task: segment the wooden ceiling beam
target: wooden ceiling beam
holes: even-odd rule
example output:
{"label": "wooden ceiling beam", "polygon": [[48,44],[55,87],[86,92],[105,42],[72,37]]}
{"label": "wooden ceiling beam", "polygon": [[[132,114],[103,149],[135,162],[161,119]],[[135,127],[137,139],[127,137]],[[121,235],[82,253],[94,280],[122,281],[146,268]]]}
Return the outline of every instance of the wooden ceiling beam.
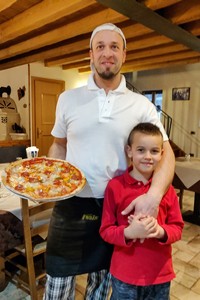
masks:
{"label": "wooden ceiling beam", "polygon": [[[65,62],[65,58],[67,62],[70,61],[70,57],[71,57],[71,61],[79,60],[84,58],[87,59],[89,54],[89,38],[87,39],[85,39],[86,44],[84,44],[84,49],[82,49],[82,47],[80,44],[78,48],[80,51],[78,52],[82,52],[80,54],[76,54],[76,53],[73,55],[69,54],[68,55],[69,51],[66,51],[66,55],[60,58],[59,59],[57,54],[55,57],[56,58],[52,58],[53,55],[51,55],[51,59],[45,59],[45,66],[51,66],[61,64]],[[126,38],[131,38],[129,37],[135,38],[145,34],[151,33],[153,31],[152,30],[147,28],[142,25],[138,24],[133,24],[135,25],[130,25],[123,28],[122,28]],[[83,38],[82,38],[81,41],[83,45]],[[73,48],[76,49],[76,47],[74,44]],[[84,50],[87,48],[87,51]]]}
{"label": "wooden ceiling beam", "polygon": [[[151,37],[147,38],[142,41],[140,40],[131,42],[130,44],[127,44],[128,51],[127,52],[127,56],[132,55],[142,55],[142,57],[154,55],[153,52],[154,48],[159,44],[159,48],[156,50],[155,55],[156,55],[160,52],[160,48],[162,48],[164,53],[168,53],[166,52],[171,49],[165,44],[169,44],[171,45],[170,41],[164,37],[163,36],[161,40],[159,37],[157,41],[156,38],[154,34]],[[89,59],[89,49],[85,50],[81,50],[79,53],[73,55],[68,53],[70,52],[68,50],[65,55],[62,56],[64,57],[52,59],[45,59],[45,66],[49,67],[55,65],[62,64],[66,64],[78,61],[85,60]],[[179,46],[174,46],[171,50],[175,49],[176,47],[181,50],[186,49],[186,47],[182,45],[177,45]],[[151,43],[150,41],[154,42],[154,45],[150,47]],[[144,56],[143,52],[145,52]]]}
{"label": "wooden ceiling beam", "polygon": [[[165,62],[150,64],[152,63],[146,64],[142,64],[135,66],[134,64],[132,65],[126,66],[125,64],[122,68],[122,73],[132,72],[141,71],[146,70],[144,71],[160,69],[171,67],[174,67],[180,65],[182,66],[188,64],[199,63],[200,61],[200,55],[199,57],[191,58],[186,59],[188,60],[184,60],[170,61],[170,60]],[[87,71],[87,70],[82,69],[82,72]]]}
{"label": "wooden ceiling beam", "polygon": [[[149,33],[152,33],[152,30],[143,26],[144,25],[138,24],[132,24],[127,26],[125,24],[125,27],[121,27],[127,39],[131,37],[131,38],[135,38],[141,36],[141,35],[145,35]],[[71,61],[79,60],[84,58],[88,59],[87,58],[89,54],[89,38],[85,40],[86,42],[86,47],[84,44],[84,49],[82,49],[82,47],[80,44],[78,48],[80,53],[81,54],[75,54],[71,56]],[[68,50],[65,55],[62,57],[58,59],[58,55],[57,54],[53,59],[51,55],[51,59],[45,59],[45,65],[47,66],[51,66],[59,64],[61,64],[65,61],[65,57],[66,57],[66,61],[70,60],[70,55]],[[81,41],[82,43],[84,39],[82,37]],[[73,48],[76,49],[76,47],[74,44]],[[87,51],[84,50],[87,48]],[[86,56],[83,55],[87,54],[86,55]]]}
{"label": "wooden ceiling beam", "polygon": [[170,53],[174,53],[189,49],[186,46],[182,45],[178,45],[173,42],[171,42],[171,43],[160,46],[151,47],[146,49],[138,50],[134,50],[127,53],[127,58],[128,60],[136,58],[138,58],[136,59],[148,57],[149,58],[155,57],[159,55],[167,54],[170,55]]}
{"label": "wooden ceiling beam", "polygon": [[193,35],[198,36],[200,35],[200,20],[192,22],[186,24],[185,26],[184,24],[184,29],[185,29],[192,33]]}
{"label": "wooden ceiling beam", "polygon": [[64,70],[75,69],[83,67],[90,66],[90,59],[82,61],[80,61],[64,65],[62,65],[62,69]]}
{"label": "wooden ceiling beam", "polygon": [[[167,66],[179,64],[184,65],[192,63],[196,63],[200,62],[200,56],[188,58],[185,57],[179,61],[178,62],[174,60],[170,61],[171,53],[169,53],[168,59],[166,63],[159,62],[161,63],[155,63],[150,66],[147,64],[135,64],[135,61],[131,63],[128,59],[127,61],[128,65],[125,64],[122,68],[122,72],[131,72],[143,70],[157,69],[162,68],[169,67]],[[11,61],[9,61],[5,63],[1,63],[0,66],[0,70],[3,70],[11,68],[25,64],[31,63],[30,58],[28,57],[24,57],[17,60]],[[80,65],[75,67],[82,73],[87,72],[88,72],[92,71],[91,70],[89,66],[89,59],[88,61],[88,65],[84,67],[80,68]],[[40,61],[39,59],[40,55],[38,55],[38,60],[32,59],[32,62],[36,61]],[[163,62],[163,57],[162,60]]]}
{"label": "wooden ceiling beam", "polygon": [[58,47],[54,47],[53,49],[47,50],[43,50],[39,51],[36,53],[27,53],[24,55],[19,56],[5,60],[0,63],[0,70],[3,70],[21,65],[26,64],[32,63],[36,61],[42,61],[48,58],[61,56],[63,55],[70,54],[75,49],[79,49],[79,47],[82,49],[87,49],[89,48],[88,43],[89,42],[85,40],[81,40],[73,43]]}
{"label": "wooden ceiling beam", "polygon": [[56,65],[60,65],[74,62],[82,60],[86,60],[90,59],[89,52],[88,50],[84,51],[80,51],[82,52],[77,54],[76,53],[71,55],[66,55],[62,57],[58,58],[50,59],[48,61],[48,59],[44,61],[45,66],[49,66],[48,67]]}
{"label": "wooden ceiling beam", "polygon": [[72,14],[77,12],[80,8],[83,9],[95,3],[95,0],[76,0],[70,1],[56,0],[56,6],[54,1],[48,0],[44,0],[37,5],[30,8],[22,13],[17,15],[9,21],[5,22],[0,25],[1,39],[1,44],[2,44],[10,40],[15,39],[32,31],[37,30],[46,25],[48,25],[63,18],[66,18]]}
{"label": "wooden ceiling beam", "polygon": [[[149,29],[139,24],[135,24],[131,25],[122,28],[124,33],[126,37],[132,36],[133,41],[129,43],[127,39],[128,56],[131,51],[134,51],[138,57],[152,56],[160,53],[164,53],[177,51],[187,49],[187,47],[181,44],[175,44],[173,41],[171,44],[168,38],[162,36],[158,36]],[[83,59],[87,59],[89,54],[88,50],[84,50],[79,46],[81,53],[73,55],[67,54],[59,59],[56,56],[55,59],[51,58],[51,60],[45,59],[45,66],[51,66],[66,63],[70,63],[74,61]],[[187,25],[187,29],[194,35],[200,35],[200,22],[195,21]],[[133,39],[138,36],[139,35],[138,39]],[[148,33],[152,33],[148,35],[144,35]],[[154,47],[157,46],[157,49]],[[154,46],[149,46],[152,45]]]}
{"label": "wooden ceiling beam", "polygon": [[19,2],[21,0],[8,0],[6,1],[0,1],[0,12],[3,12],[14,4]]}
{"label": "wooden ceiling beam", "polygon": [[[27,54],[20,57],[16,57],[16,59],[10,59],[6,62],[2,62],[0,65],[0,70],[2,70],[23,64],[30,63],[35,61],[39,61],[54,57],[63,56],[70,58],[71,54],[75,49],[79,49],[84,54],[80,56],[78,54],[74,56],[75,60],[87,59],[89,54],[88,39],[82,39],[84,40],[73,42],[74,43],[64,45],[57,48],[56,47],[52,49],[48,50],[44,50],[34,54]],[[184,50],[186,47],[182,45],[178,45],[170,48],[173,43],[169,39],[162,36],[157,36],[153,33],[148,35],[141,39],[135,40],[129,43],[128,42],[128,47],[127,58],[129,55],[134,55],[140,57],[154,56],[159,54],[159,52],[163,53],[167,53],[167,50],[171,51],[176,52],[176,46],[180,50]],[[54,61],[51,58],[51,65],[55,65]],[[66,61],[70,63],[70,59]]]}
{"label": "wooden ceiling beam", "polygon": [[[132,20],[136,21],[154,30],[158,33],[164,35],[169,38],[188,47],[195,51],[200,51],[200,39],[199,39],[180,27],[170,22],[170,20],[166,19],[142,4],[135,0],[122,0],[124,1],[116,0],[96,0],[107,7],[111,7],[111,8],[128,17]],[[198,1],[196,0],[190,0],[193,1]]]}
{"label": "wooden ceiling beam", "polygon": [[[89,64],[89,38],[94,27],[106,22],[111,22],[117,24],[123,31],[127,40],[127,58],[124,66],[129,69],[132,67],[139,67],[164,64],[172,61],[181,62],[186,65],[190,61],[197,59],[200,51],[193,52],[188,45],[175,41],[167,35],[160,32],[165,32],[172,34],[172,27],[177,35],[177,28],[182,30],[188,34],[188,42],[192,43],[190,38],[193,34],[195,41],[199,41],[200,31],[199,0],[105,0],[80,0],[68,1],[56,0],[56,6],[53,0],[7,0],[4,7],[0,2],[0,33],[2,37],[0,41],[0,70],[37,61],[45,61],[46,66],[59,65],[63,65],[65,69],[77,68],[83,70],[90,69]],[[111,8],[105,8],[110,2],[119,8],[123,8],[127,14],[122,11],[116,11]],[[148,22],[152,22],[153,26],[148,27]],[[6,11],[6,16],[2,13]],[[132,18],[135,14],[137,18]],[[8,20],[3,20],[5,16]],[[181,38],[186,38],[183,34]],[[104,6],[101,1],[105,2]],[[177,26],[178,23],[182,27]]]}
{"label": "wooden ceiling beam", "polygon": [[[151,64],[156,63],[154,64],[161,63],[167,61],[176,61],[181,59],[182,60],[186,60],[189,58],[191,58],[200,57],[200,53],[191,51],[192,50],[183,50],[185,51],[181,51],[174,53],[167,54],[155,56],[156,57],[151,57],[151,59],[147,58],[143,58],[142,60],[142,64],[148,64],[150,60]],[[127,59],[124,65],[126,66],[134,64],[136,66],[141,64],[141,59],[136,59],[138,58],[130,59],[131,60]]]}
{"label": "wooden ceiling beam", "polygon": [[172,21],[171,22],[176,24],[180,24],[197,20],[199,19],[200,7],[200,1],[198,0],[184,0],[186,1],[182,1],[171,9],[171,7],[167,7],[162,14],[163,17],[168,19]]}
{"label": "wooden ceiling beam", "polygon": [[148,34],[148,33],[152,33],[153,31],[153,30],[142,25],[143,24],[135,23],[137,24],[133,24],[128,26],[123,27],[123,25],[119,27],[122,29],[122,30],[126,38],[127,39],[137,37]]}
{"label": "wooden ceiling beam", "polygon": [[89,51],[89,39],[83,39],[76,41],[69,44],[67,42],[65,45],[57,47],[56,46],[48,50],[44,49],[40,49],[35,53],[27,53],[23,55],[11,58],[7,60],[2,61],[0,64],[0,70],[4,70],[8,68],[15,67],[24,64],[32,63],[36,61],[42,61],[49,58],[61,56],[73,53],[74,49],[79,49],[82,51],[86,50]]}
{"label": "wooden ceiling beam", "polygon": [[136,50],[140,50],[146,48],[148,48],[153,45],[154,46],[160,46],[172,42],[172,40],[162,35],[158,35],[155,33],[149,33],[151,34],[141,36],[141,37],[128,41],[127,46],[127,51]]}
{"label": "wooden ceiling beam", "polygon": [[[43,47],[46,45],[55,43],[64,38],[62,37],[69,38],[68,31],[64,29],[69,26],[67,25],[62,28],[60,28],[59,33],[59,35],[57,30],[55,30],[48,34],[41,35],[41,37],[37,37],[30,39],[29,40],[10,47],[8,49],[4,49],[0,50],[0,59],[5,59],[8,57],[17,55],[34,50],[36,48]],[[139,30],[143,31],[144,34],[151,31],[151,29],[149,29],[144,26],[139,24],[135,24],[126,29],[125,27],[124,31],[127,38],[132,34],[132,32],[136,33],[136,35],[143,34]],[[100,22],[101,24],[103,19],[105,20],[105,14],[101,14],[100,12],[98,26]],[[70,31],[74,33],[74,28],[77,28],[76,23],[75,23],[71,26],[70,27]],[[116,19],[112,19],[112,15],[110,20],[109,18],[109,22],[116,22]],[[13,31],[16,26],[11,26]],[[91,32],[94,27],[95,23],[91,28]],[[58,36],[62,36],[59,40],[58,41]],[[30,45],[35,45],[35,47],[30,47]],[[24,17],[24,20],[27,21],[27,18]],[[106,10],[108,15],[109,15],[108,11]],[[31,19],[30,16],[29,14],[29,19]],[[50,37],[52,38],[48,38],[47,35]],[[131,31],[131,27],[132,29],[134,31]],[[93,17],[96,19],[96,16]],[[86,21],[85,23],[89,21],[85,20]],[[121,21],[123,20],[119,20],[117,21]],[[37,8],[39,4],[38,3]],[[76,34],[78,34],[77,31]]]}
{"label": "wooden ceiling beam", "polygon": [[[8,58],[28,52],[56,43],[60,42],[64,39],[72,38],[85,33],[92,32],[92,30],[103,22],[111,22],[116,23],[121,22],[127,20],[127,17],[124,16],[111,9],[105,9],[105,10],[93,14],[92,23],[91,20],[91,16],[84,17],[79,20],[68,24],[59,28],[59,35],[58,33],[58,29],[55,29],[36,37],[31,38],[25,41],[12,46],[5,49],[0,49],[0,60]],[[89,44],[89,38],[88,40],[88,46]]]}
{"label": "wooden ceiling beam", "polygon": [[[151,61],[151,64],[155,63],[156,64],[171,61],[176,61],[181,60],[183,61],[192,58],[200,57],[200,53],[191,51],[192,50],[185,50],[177,52],[168,54],[160,55],[153,57],[151,57],[151,59],[148,58],[150,57],[143,58],[142,63],[143,65],[149,63],[149,61]],[[76,68],[80,69],[81,67],[83,68],[87,68],[90,64],[90,60],[84,60],[86,61],[77,62],[69,64],[63,65],[63,70],[67,70]],[[135,58],[137,57],[131,58],[132,57],[127,57],[126,61],[123,66],[124,67],[128,67],[134,65],[134,67],[137,67],[139,65],[141,65],[141,59]]]}
{"label": "wooden ceiling beam", "polygon": [[[176,42],[171,42],[171,43],[159,46],[153,46],[149,47],[146,49],[139,49],[127,52],[127,58],[129,59],[140,58],[149,57],[153,57],[162,54],[173,53],[189,49],[187,47],[183,45],[178,45],[174,43]],[[83,60],[87,60],[90,59],[88,50],[83,50],[79,53],[65,55],[61,58],[45,60],[45,66],[49,66],[47,67],[64,64],[68,64],[79,61]]]}
{"label": "wooden ceiling beam", "polygon": [[16,16],[16,14],[22,13],[24,11],[28,9],[32,6],[42,1],[43,0],[9,0],[5,1],[0,1],[0,24],[7,21]]}
{"label": "wooden ceiling beam", "polygon": [[[175,61],[169,61],[161,63],[155,64],[148,63],[150,64],[142,64],[135,66],[134,64],[132,65],[126,66],[125,64],[122,68],[122,73],[133,72],[144,71],[160,69],[170,68],[178,66],[181,66],[189,64],[199,63],[200,61],[200,57],[195,57],[197,58],[189,58],[186,60],[182,60],[182,59]],[[81,73],[90,73],[91,71],[90,67],[85,67],[87,68],[82,68],[78,69],[78,72]]]}
{"label": "wooden ceiling beam", "polygon": [[78,68],[78,72],[81,73],[91,73],[91,69],[89,65],[88,67],[82,68]]}
{"label": "wooden ceiling beam", "polygon": [[169,1],[163,0],[140,0],[140,4],[141,3],[147,7],[153,9],[151,10],[156,10],[164,8],[167,6],[170,6],[178,3],[182,1],[183,0],[167,0]]}

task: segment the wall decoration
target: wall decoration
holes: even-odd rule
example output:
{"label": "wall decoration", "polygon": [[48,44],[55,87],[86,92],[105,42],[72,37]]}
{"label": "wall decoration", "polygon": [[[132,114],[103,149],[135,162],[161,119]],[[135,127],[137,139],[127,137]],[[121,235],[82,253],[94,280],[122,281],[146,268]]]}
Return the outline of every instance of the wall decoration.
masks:
{"label": "wall decoration", "polygon": [[172,100],[189,100],[190,98],[190,88],[188,87],[183,87],[179,88],[173,88],[172,91]]}
{"label": "wall decoration", "polygon": [[4,96],[3,95],[3,93],[7,93],[8,96],[10,96],[11,92],[11,87],[9,86],[5,87],[0,87],[0,97]]}
{"label": "wall decoration", "polygon": [[24,85],[23,87],[18,89],[17,91],[18,95],[18,100],[19,100],[25,96],[25,91],[26,89]]}

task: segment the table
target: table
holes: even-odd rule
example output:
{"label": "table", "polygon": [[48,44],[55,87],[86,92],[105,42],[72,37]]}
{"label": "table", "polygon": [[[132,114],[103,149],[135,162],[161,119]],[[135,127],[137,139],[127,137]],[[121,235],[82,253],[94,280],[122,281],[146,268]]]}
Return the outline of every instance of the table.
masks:
{"label": "table", "polygon": [[[0,190],[0,247],[0,255],[5,253],[5,251],[9,250],[18,245],[22,242],[24,235],[23,231],[22,216],[21,202],[20,197],[9,191],[1,183]],[[51,215],[51,211],[38,214],[37,218],[31,217],[31,223],[32,227],[36,227],[43,223],[48,223]],[[4,168],[9,164],[0,164],[0,183],[1,181],[1,175]],[[39,204],[29,200],[24,200],[27,201],[29,206],[35,206]],[[44,234],[42,238],[47,238]]]}
{"label": "table", "polygon": [[[1,182],[0,189],[0,241],[1,239],[0,248],[0,254],[2,254],[6,251],[20,244],[23,238],[23,228],[21,220],[21,209],[20,198],[7,190],[3,185]],[[6,166],[8,164],[0,164],[0,180],[1,178],[1,174],[3,170]]]}
{"label": "table", "polygon": [[178,189],[182,190],[186,190],[193,191],[194,193],[194,204],[193,211],[188,211],[184,213],[183,214],[183,219],[188,222],[195,224],[200,225],[200,158],[191,157],[189,161],[188,161],[183,157],[181,157],[176,159],[175,171],[175,175],[173,181],[173,186]]}
{"label": "table", "polygon": [[[21,198],[8,190],[1,183],[0,190],[0,264],[0,271],[5,270],[6,274],[12,278],[14,273],[9,271],[10,265],[15,266],[19,276],[15,278],[16,282],[22,283],[24,274],[21,273],[22,268],[20,259],[22,251],[27,263],[27,273],[31,298],[32,299],[37,299],[36,271],[35,268],[34,257],[45,253],[46,249],[41,247],[45,242],[46,236],[47,238],[48,227],[54,203],[53,202],[45,203],[34,202],[26,199]],[[4,289],[5,285],[5,276],[3,272],[0,277],[0,288],[3,287],[0,291]],[[44,277],[45,273],[43,269],[44,260],[40,260],[42,272],[38,278]],[[6,164],[0,164],[0,179],[4,168],[6,167]],[[36,246],[41,248],[35,249]],[[35,243],[37,238],[37,246]],[[33,238],[34,240],[34,248],[33,245]]]}

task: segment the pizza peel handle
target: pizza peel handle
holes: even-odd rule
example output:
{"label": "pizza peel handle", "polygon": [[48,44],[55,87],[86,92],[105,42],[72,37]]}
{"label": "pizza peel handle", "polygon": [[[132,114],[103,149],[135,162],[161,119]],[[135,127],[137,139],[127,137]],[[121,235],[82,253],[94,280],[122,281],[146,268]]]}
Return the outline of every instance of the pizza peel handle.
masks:
{"label": "pizza peel handle", "polygon": [[7,166],[3,172],[2,177],[2,181],[5,187],[10,191],[24,199],[29,200],[36,202],[41,202],[58,201],[67,199],[72,197],[77,194],[84,188],[86,183],[86,179],[84,175],[81,170],[67,162],[67,161],[43,157],[38,157],[36,158],[19,160],[11,163]]}

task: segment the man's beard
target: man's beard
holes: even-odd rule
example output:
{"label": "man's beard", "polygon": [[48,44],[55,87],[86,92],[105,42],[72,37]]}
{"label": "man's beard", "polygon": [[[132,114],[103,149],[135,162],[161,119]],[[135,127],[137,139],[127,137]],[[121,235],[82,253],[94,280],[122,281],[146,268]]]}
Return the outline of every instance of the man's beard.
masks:
{"label": "man's beard", "polygon": [[100,77],[105,80],[109,80],[115,77],[115,74],[112,72],[108,72],[110,73],[103,72],[101,73],[97,72]]}
{"label": "man's beard", "polygon": [[98,72],[99,77],[100,77],[105,80],[109,80],[114,78],[120,71],[119,69],[116,73],[115,71],[115,73],[111,71],[108,69],[107,70],[102,72],[98,71],[96,67],[95,67],[97,74]]}

